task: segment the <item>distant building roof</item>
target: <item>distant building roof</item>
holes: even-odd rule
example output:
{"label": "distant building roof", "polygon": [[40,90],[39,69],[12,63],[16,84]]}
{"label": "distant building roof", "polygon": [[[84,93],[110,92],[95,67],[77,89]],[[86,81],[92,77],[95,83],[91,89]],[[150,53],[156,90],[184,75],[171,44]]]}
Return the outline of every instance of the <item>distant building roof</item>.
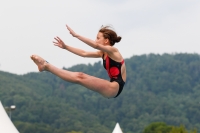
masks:
{"label": "distant building roof", "polygon": [[116,125],[112,133],[123,133],[119,125],[119,123],[116,123]]}
{"label": "distant building roof", "polygon": [[0,133],[19,133],[19,132],[14,125],[10,119],[5,111],[5,110],[0,100]]}

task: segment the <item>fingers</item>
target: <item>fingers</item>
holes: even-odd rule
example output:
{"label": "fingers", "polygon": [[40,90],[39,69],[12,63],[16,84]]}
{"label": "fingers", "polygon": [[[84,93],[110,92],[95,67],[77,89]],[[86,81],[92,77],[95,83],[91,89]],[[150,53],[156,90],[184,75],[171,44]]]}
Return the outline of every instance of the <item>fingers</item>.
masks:
{"label": "fingers", "polygon": [[66,24],[67,29],[71,28]]}
{"label": "fingers", "polygon": [[58,44],[58,42],[54,42],[53,40],[53,43]]}
{"label": "fingers", "polygon": [[53,38],[58,42],[61,43],[63,43],[63,41],[58,37]]}
{"label": "fingers", "polygon": [[55,37],[53,38],[58,42],[59,42],[59,38]]}
{"label": "fingers", "polygon": [[53,41],[54,46],[56,46],[61,47],[62,45],[58,42]]}
{"label": "fingers", "polygon": [[67,29],[71,32],[74,31],[67,25],[66,24]]}
{"label": "fingers", "polygon": [[65,46],[64,42],[57,36],[53,38],[57,41],[53,41],[55,47],[56,46],[57,46],[61,48],[64,48]]}
{"label": "fingers", "polygon": [[77,35],[66,23],[66,26],[70,33],[73,37],[77,37]]}
{"label": "fingers", "polygon": [[62,39],[57,36],[53,38],[57,41],[53,41],[54,45],[60,47],[60,48],[64,48],[65,46],[64,47],[65,44],[62,40]]}
{"label": "fingers", "polygon": [[58,36],[57,38],[62,42],[63,42]]}
{"label": "fingers", "polygon": [[59,45],[58,42],[54,42],[53,40],[54,45],[57,46]]}
{"label": "fingers", "polygon": [[57,41],[61,40],[57,37],[55,37],[53,38]]}

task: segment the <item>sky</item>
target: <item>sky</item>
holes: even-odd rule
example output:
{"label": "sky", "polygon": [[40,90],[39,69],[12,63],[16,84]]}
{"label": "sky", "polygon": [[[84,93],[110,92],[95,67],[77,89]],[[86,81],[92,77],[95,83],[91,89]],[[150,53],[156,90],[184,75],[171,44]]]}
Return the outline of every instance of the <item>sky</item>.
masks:
{"label": "sky", "polygon": [[95,40],[99,29],[103,25],[112,25],[117,34],[122,37],[121,43],[116,43],[114,47],[118,48],[122,55],[125,59],[130,58],[135,55],[150,54],[150,53],[159,54],[167,53],[171,54],[178,53],[196,53],[200,54],[200,0],[117,0],[62,0],[57,1],[53,0],[36,0],[32,1],[22,0],[11,0],[7,1],[3,0],[0,5],[0,71],[21,75],[33,72],[38,72],[37,67],[29,57],[33,54],[37,54],[58,68],[68,68],[78,64],[92,64],[102,60],[99,58],[83,58],[53,45],[54,37],[58,36],[68,45],[87,51],[97,51],[75,38],[71,36],[66,28],[66,23],[77,33],[88,38]]}

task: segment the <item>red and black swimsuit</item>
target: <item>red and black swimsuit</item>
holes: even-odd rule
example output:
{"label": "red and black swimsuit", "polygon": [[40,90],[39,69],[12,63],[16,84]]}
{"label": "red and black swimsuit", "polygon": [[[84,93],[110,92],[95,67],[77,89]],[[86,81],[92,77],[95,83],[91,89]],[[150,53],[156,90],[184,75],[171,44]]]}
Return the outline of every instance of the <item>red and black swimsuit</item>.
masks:
{"label": "red and black swimsuit", "polygon": [[106,69],[108,74],[110,78],[110,82],[113,82],[114,81],[118,83],[119,85],[119,90],[116,96],[114,97],[116,97],[122,92],[123,88],[123,87],[125,83],[122,78],[121,71],[121,67],[124,62],[124,60],[121,62],[117,62],[111,59],[110,57],[106,56],[106,58],[104,61],[104,53],[102,57],[103,59],[103,65],[105,69]]}

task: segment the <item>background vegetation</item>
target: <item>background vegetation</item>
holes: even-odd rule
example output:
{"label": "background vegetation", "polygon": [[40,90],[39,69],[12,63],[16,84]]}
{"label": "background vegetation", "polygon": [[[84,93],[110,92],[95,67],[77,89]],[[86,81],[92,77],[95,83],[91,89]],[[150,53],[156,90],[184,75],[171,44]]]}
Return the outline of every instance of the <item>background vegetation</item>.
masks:
{"label": "background vegetation", "polygon": [[[108,99],[79,85],[68,83],[48,72],[36,73],[29,73],[22,75],[18,75],[6,72],[0,71],[0,100],[4,106],[16,105],[16,110],[12,112],[12,120],[16,126],[20,133],[99,133],[111,133],[118,121],[124,133],[151,133],[150,130],[154,130],[154,133],[159,129],[159,133],[177,133],[182,130],[185,133],[196,133],[195,129],[200,130],[200,55],[196,54],[176,53],[178,54],[154,54],[135,56],[125,60],[127,71],[127,81],[123,91],[120,96],[116,98]],[[102,78],[108,79],[106,72],[102,66],[102,62],[97,62],[93,65],[89,64],[88,65],[82,64],[77,65],[70,68],[62,68],[74,71],[79,71]]]}

